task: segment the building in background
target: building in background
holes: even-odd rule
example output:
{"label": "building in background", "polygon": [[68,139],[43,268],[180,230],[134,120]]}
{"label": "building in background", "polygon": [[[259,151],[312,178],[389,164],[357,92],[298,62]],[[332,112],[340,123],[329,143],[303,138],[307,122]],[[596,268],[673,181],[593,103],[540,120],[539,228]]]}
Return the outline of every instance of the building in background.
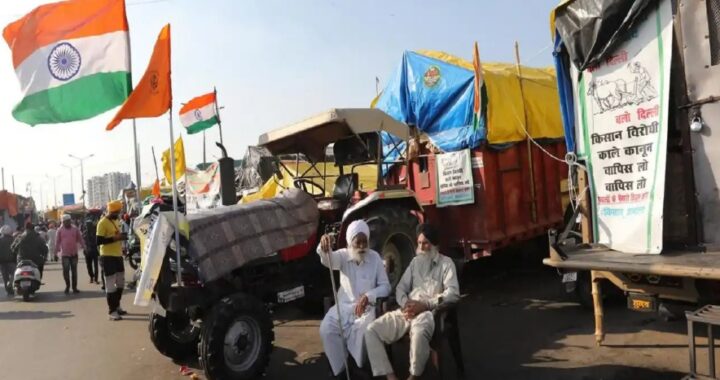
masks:
{"label": "building in background", "polygon": [[113,199],[126,187],[131,184],[131,177],[129,173],[112,172],[103,175],[90,178],[87,182],[87,206],[90,208],[99,208],[103,206],[112,199]]}

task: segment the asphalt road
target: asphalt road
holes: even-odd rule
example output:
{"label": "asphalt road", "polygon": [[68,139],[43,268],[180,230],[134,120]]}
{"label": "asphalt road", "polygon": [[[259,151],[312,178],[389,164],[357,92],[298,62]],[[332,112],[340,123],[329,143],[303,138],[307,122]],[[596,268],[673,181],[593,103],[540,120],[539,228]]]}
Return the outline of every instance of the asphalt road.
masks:
{"label": "asphalt road", "polygon": [[[468,272],[472,279],[464,287],[465,296],[459,312],[464,358],[469,379],[624,379],[680,379],[688,368],[687,340],[684,321],[666,322],[654,315],[626,311],[621,301],[606,307],[606,346],[595,348],[592,313],[561,298],[554,272],[539,268],[524,270],[505,270],[485,266],[480,270]],[[80,295],[64,295],[60,264],[51,263],[46,266],[46,282],[32,302],[23,303],[20,298],[9,300],[0,292],[0,371],[2,379],[188,379],[179,373],[180,366],[156,352],[148,338],[147,327],[147,309],[131,306],[133,293],[126,292],[122,305],[131,313],[121,322],[108,321],[104,296],[97,285],[90,285],[81,260]],[[266,379],[326,379],[327,369],[318,335],[319,318],[305,316],[298,310],[288,308],[275,311],[276,345]],[[406,347],[395,347],[396,357],[402,358],[407,354]],[[405,373],[406,365],[401,359],[396,369],[401,374]],[[701,350],[700,365],[705,366],[705,356]],[[456,378],[451,368],[445,379]],[[198,363],[184,363],[196,368]]]}

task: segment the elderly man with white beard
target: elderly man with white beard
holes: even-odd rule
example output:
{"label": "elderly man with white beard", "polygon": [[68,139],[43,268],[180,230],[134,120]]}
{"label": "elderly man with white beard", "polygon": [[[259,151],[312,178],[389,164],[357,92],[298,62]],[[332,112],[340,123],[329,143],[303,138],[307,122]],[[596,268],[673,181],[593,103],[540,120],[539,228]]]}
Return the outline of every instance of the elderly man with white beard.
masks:
{"label": "elderly man with white beard", "polygon": [[[333,306],[326,314],[320,326],[320,332],[325,352],[330,364],[334,376],[341,379],[345,368],[345,357],[344,339],[347,343],[347,350],[355,360],[358,366],[362,368],[364,355],[363,336],[368,326],[375,318],[375,310],[372,306],[378,297],[385,297],[389,295],[391,288],[381,257],[377,252],[368,248],[370,234],[368,225],[362,220],[352,222],[348,227],[346,234],[347,248],[332,251],[332,241],[329,235],[323,235],[317,250],[322,264],[329,268],[340,271],[340,288],[337,295],[338,305]],[[339,307],[341,321],[338,321],[337,307]],[[341,330],[345,335],[343,340]]]}
{"label": "elderly man with white beard", "polygon": [[430,343],[435,327],[433,311],[441,305],[459,301],[459,287],[455,265],[451,258],[438,253],[439,232],[431,224],[420,224],[417,229],[417,250],[416,255],[403,275],[396,289],[396,299],[401,309],[385,314],[370,324],[365,334],[365,339],[369,358],[374,376],[386,376],[388,380],[397,380],[385,349],[384,345],[393,343],[400,339],[409,331],[410,339],[410,375],[408,380],[415,380],[423,374],[430,351]]}

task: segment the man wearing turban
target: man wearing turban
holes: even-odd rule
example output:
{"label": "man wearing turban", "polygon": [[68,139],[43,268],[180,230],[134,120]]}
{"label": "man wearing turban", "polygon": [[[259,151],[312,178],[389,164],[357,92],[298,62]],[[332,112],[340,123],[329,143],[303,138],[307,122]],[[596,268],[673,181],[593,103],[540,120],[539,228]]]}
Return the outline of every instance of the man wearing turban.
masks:
{"label": "man wearing turban", "polygon": [[122,320],[121,315],[127,314],[120,306],[123,290],[125,283],[124,261],[122,255],[122,242],[127,240],[127,235],[122,233],[119,221],[119,216],[122,209],[122,201],[112,201],[107,204],[107,213],[98,223],[96,231],[96,240],[100,253],[100,262],[103,269],[107,302],[109,309],[109,319],[113,321]]}
{"label": "man wearing turban", "polygon": [[[340,288],[337,295],[338,305],[333,306],[326,314],[320,326],[320,332],[325,352],[335,376],[342,378],[346,356],[345,352],[349,352],[360,368],[363,364],[363,336],[367,327],[376,317],[373,305],[378,297],[385,297],[389,295],[391,288],[381,256],[375,251],[368,248],[370,233],[367,223],[362,220],[356,220],[348,226],[346,234],[347,248],[332,251],[332,241],[329,235],[323,235],[317,250],[322,264],[331,269],[340,271]],[[340,312],[340,322],[338,318],[337,307]],[[347,341],[347,351],[343,345]]]}
{"label": "man wearing turban", "polygon": [[366,345],[374,376],[386,376],[388,380],[397,380],[385,349],[385,344],[390,344],[400,339],[409,332],[410,338],[410,376],[407,380],[414,380],[420,377],[424,371],[430,352],[430,342],[435,328],[433,310],[444,304],[453,303],[459,301],[459,287],[455,265],[451,258],[438,253],[439,234],[436,228],[427,223],[417,226],[417,247],[416,256],[404,273],[396,288],[396,299],[401,309],[385,314],[370,324],[365,334]]}

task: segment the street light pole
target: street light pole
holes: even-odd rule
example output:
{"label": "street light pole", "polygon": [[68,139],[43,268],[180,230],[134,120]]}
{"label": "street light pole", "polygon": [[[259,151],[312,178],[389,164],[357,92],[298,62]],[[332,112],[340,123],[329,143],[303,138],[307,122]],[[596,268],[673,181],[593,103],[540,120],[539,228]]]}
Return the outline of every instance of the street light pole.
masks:
{"label": "street light pole", "polygon": [[60,165],[70,170],[70,187],[71,193],[75,194],[74,193],[73,180],[73,167],[69,165],[62,164]]}
{"label": "street light pole", "polygon": [[46,173],[46,178],[51,179],[52,179],[53,185],[53,192],[54,206],[57,207],[58,207],[58,202],[56,184],[56,179],[60,176],[52,176],[52,177],[47,174]]}
{"label": "street light pole", "polygon": [[79,161],[80,165],[81,175],[81,188],[82,192],[81,195],[83,206],[85,206],[85,193],[84,172],[84,168],[83,164],[84,160],[88,159],[94,156],[94,154],[91,154],[87,156],[83,157],[78,157],[71,154],[69,154],[69,157],[73,158]]}

